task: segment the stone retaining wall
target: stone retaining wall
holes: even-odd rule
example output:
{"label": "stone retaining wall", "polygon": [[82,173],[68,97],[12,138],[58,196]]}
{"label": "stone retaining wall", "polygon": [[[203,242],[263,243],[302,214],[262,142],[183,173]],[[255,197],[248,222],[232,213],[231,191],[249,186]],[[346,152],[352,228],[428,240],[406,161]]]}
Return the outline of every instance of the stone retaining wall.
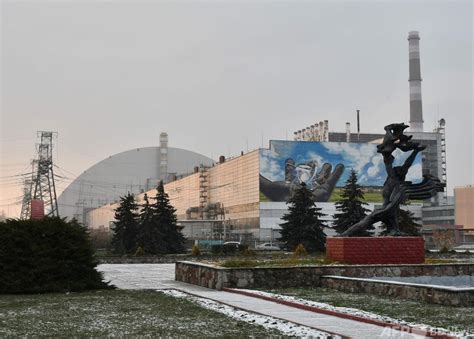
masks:
{"label": "stone retaining wall", "polygon": [[453,306],[474,306],[474,288],[470,290],[466,289],[460,289],[458,290],[446,288],[437,288],[433,286],[425,285],[418,286],[407,284],[399,284],[387,282],[351,279],[347,279],[339,277],[322,277],[321,282],[322,287],[330,288],[345,292],[358,293],[363,293],[420,301],[431,303]]}
{"label": "stone retaining wall", "polygon": [[332,275],[351,277],[367,277],[384,276],[388,277],[399,276],[421,276],[425,275],[440,276],[474,275],[474,264],[430,264],[408,265],[337,265],[315,266],[289,267],[243,268],[225,268],[193,262],[176,262],[175,280],[215,289],[230,288],[264,288],[309,287],[321,286],[321,276]]}

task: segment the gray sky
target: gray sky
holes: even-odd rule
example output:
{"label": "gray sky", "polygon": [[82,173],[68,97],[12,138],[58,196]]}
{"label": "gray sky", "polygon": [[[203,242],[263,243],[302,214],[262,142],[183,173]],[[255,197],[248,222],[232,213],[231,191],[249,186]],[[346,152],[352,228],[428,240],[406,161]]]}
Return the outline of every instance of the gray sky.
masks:
{"label": "gray sky", "polygon": [[[355,109],[361,109],[361,132],[382,132],[386,123],[409,120],[408,69],[408,30],[420,30],[421,64],[425,130],[432,130],[440,116],[447,119],[448,188],[473,183],[473,130],[472,89],[473,10],[471,1],[345,1],[307,1],[303,2],[241,1],[204,2],[200,1],[115,1],[93,2],[2,1],[1,80],[1,177],[24,172],[33,156],[37,130],[59,131],[55,160],[62,167],[77,174],[110,155],[133,148],[157,145],[160,131],[169,132],[170,146],[185,148],[216,158],[221,154],[234,155],[246,150],[268,145],[268,139],[285,139],[294,130],[328,118],[331,131],[343,131],[348,120],[355,129]],[[8,206],[22,193],[19,187],[5,178],[0,184],[0,210],[14,214],[20,206]]]}

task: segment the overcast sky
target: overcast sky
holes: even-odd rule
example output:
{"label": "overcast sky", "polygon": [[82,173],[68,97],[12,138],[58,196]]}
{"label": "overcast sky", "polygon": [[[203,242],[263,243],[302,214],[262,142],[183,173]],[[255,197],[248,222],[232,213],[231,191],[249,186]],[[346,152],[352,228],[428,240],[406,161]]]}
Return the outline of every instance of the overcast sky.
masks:
{"label": "overcast sky", "polygon": [[77,174],[110,155],[133,148],[158,145],[158,135],[162,130],[169,133],[170,146],[188,149],[216,158],[220,155],[234,155],[246,150],[268,145],[268,140],[291,138],[292,132],[320,120],[329,119],[330,131],[344,131],[346,120],[355,128],[356,109],[361,109],[361,132],[381,132],[387,123],[409,121],[408,66],[408,31],[420,30],[421,64],[425,130],[432,130],[439,118],[444,117],[447,123],[448,183],[450,192],[454,186],[473,184],[473,132],[472,87],[473,10],[471,1],[296,1],[226,1],[214,2],[192,1],[105,1],[101,2],[85,1],[2,1],[1,26],[1,152],[0,209],[13,215],[20,206],[11,206],[22,192],[12,179],[3,177],[23,173],[35,155],[36,130],[58,131],[54,161],[64,169]]}

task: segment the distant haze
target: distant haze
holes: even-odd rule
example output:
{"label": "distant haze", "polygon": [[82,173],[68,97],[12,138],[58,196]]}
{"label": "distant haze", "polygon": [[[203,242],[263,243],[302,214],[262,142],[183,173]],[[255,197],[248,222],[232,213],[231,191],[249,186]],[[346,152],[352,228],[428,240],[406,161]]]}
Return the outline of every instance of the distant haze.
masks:
{"label": "distant haze", "polygon": [[[212,2],[190,1],[102,1],[25,2],[2,1],[1,118],[0,211],[18,217],[21,188],[12,176],[29,170],[29,161],[35,157],[36,130],[58,131],[55,159],[59,166],[77,175],[95,163],[113,154],[133,148],[158,145],[161,130],[169,133],[170,146],[188,149],[215,158],[222,154],[227,156],[268,145],[268,139],[291,139],[293,131],[325,119],[329,120],[330,131],[344,131],[346,120],[356,129],[355,110],[361,109],[361,131],[381,133],[385,124],[392,122],[409,122],[408,65],[408,31],[419,30],[425,130],[433,130],[439,117],[447,120],[448,187],[451,195],[453,187],[474,183],[473,173],[472,50],[472,1],[315,1],[311,2],[229,1]],[[65,182],[59,185],[59,192],[67,186]]]}

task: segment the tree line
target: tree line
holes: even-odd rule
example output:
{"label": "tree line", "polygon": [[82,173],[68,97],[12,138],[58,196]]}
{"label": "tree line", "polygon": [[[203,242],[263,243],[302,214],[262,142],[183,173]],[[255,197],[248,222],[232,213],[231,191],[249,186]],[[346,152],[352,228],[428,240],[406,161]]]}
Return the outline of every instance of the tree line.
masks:
{"label": "tree line", "polygon": [[[329,227],[326,220],[322,220],[326,215],[321,212],[321,208],[317,207],[312,198],[312,194],[303,182],[300,188],[295,193],[288,202],[288,213],[283,216],[284,223],[280,224],[281,228],[281,236],[279,240],[283,243],[285,248],[289,250],[294,250],[299,244],[303,244],[306,249],[311,252],[322,252],[325,250],[326,236],[324,229]],[[371,211],[364,206],[368,205],[364,200],[364,194],[362,188],[358,183],[357,173],[352,169],[341,194],[342,199],[336,202],[336,212],[333,216],[333,228],[338,234],[342,234],[350,227],[365,217]],[[412,212],[399,208],[399,223],[401,232],[406,235],[419,235],[420,225]],[[367,229],[361,231],[353,236],[366,237],[374,236],[375,228],[373,225]],[[387,225],[381,225],[382,230],[381,235],[388,235]]]}
{"label": "tree line", "polygon": [[118,254],[159,254],[180,253],[184,252],[184,247],[185,239],[177,225],[176,209],[170,203],[169,198],[164,189],[163,182],[160,182],[156,190],[156,195],[150,198],[146,193],[144,196],[144,202],[141,206],[137,203],[133,194],[129,193],[120,198],[120,203],[118,207],[115,211],[115,221],[113,230],[112,245],[114,252]]}

